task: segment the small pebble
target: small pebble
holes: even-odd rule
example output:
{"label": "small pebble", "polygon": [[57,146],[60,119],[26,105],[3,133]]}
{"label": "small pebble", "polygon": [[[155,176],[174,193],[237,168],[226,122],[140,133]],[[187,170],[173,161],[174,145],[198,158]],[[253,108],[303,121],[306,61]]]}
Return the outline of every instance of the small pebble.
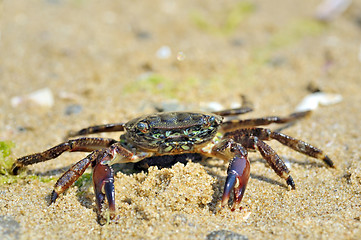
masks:
{"label": "small pebble", "polygon": [[9,216],[0,216],[0,239],[6,240],[19,239],[20,237],[20,224],[11,217]]}
{"label": "small pebble", "polygon": [[72,105],[68,105],[65,110],[65,115],[69,115],[78,114],[82,111],[82,106],[77,104],[70,104]]}
{"label": "small pebble", "polygon": [[233,46],[240,47],[238,46],[243,46],[244,44],[244,40],[240,38],[236,38],[231,40],[231,45]]}
{"label": "small pebble", "polygon": [[214,231],[208,234],[206,238],[208,240],[248,240],[248,237],[244,235],[239,234],[231,231],[225,230],[220,230],[218,231]]}
{"label": "small pebble", "polygon": [[163,46],[159,48],[156,53],[156,57],[160,59],[166,59],[170,57],[172,53],[172,52],[169,46]]}
{"label": "small pebble", "polygon": [[287,63],[287,59],[285,57],[281,56],[276,56],[271,58],[270,58],[268,62],[269,65],[273,67],[279,67],[286,64],[284,63]]}
{"label": "small pebble", "polygon": [[149,32],[145,31],[139,31],[137,32],[136,33],[136,37],[141,40],[146,40],[151,38],[151,34]]}

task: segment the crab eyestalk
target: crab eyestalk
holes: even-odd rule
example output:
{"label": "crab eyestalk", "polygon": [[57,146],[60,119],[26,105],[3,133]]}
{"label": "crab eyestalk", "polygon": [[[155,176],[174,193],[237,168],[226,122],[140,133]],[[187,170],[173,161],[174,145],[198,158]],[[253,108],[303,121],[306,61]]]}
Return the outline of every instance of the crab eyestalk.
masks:
{"label": "crab eyestalk", "polygon": [[227,172],[228,176],[227,176],[223,194],[222,199],[221,206],[223,207],[228,203],[232,190],[234,195],[233,204],[231,210],[233,211],[238,208],[244,195],[250,174],[250,164],[247,158],[247,155],[241,155],[239,156],[235,156],[230,163]]}
{"label": "crab eyestalk", "polygon": [[99,163],[93,167],[93,181],[97,208],[100,216],[102,212],[102,206],[104,202],[105,197],[106,198],[108,203],[110,215],[111,220],[115,217],[115,202],[114,179],[114,174],[113,170],[110,166]]}

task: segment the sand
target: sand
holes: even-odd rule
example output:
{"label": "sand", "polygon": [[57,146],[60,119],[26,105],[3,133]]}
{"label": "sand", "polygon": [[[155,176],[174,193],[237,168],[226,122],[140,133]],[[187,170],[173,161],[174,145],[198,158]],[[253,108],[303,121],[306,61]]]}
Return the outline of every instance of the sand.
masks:
{"label": "sand", "polygon": [[[318,1],[291,2],[286,0],[245,2],[229,1],[225,3],[217,1],[74,1],[50,0],[45,1],[1,1],[0,56],[0,141],[14,141],[12,158],[45,150],[63,141],[68,131],[80,129],[89,125],[127,121],[137,116],[154,112],[159,108],[174,110],[206,110],[219,105],[225,109],[240,103],[240,95],[245,95],[252,101],[255,111],[241,118],[273,115],[287,116],[310,92],[310,85],[326,93],[343,95],[343,102],[317,108],[311,116],[284,130],[284,133],[304,140],[324,150],[336,165],[336,169],[328,168],[320,161],[297,153],[276,142],[269,143],[288,164],[297,187],[294,191],[290,190],[257,153],[250,152],[251,176],[242,204],[242,210],[231,211],[229,207],[219,208],[228,165],[217,159],[185,164],[179,163],[170,168],[150,168],[148,173],[119,171],[115,177],[117,221],[102,226],[98,223],[89,171],[81,181],[59,197],[56,203],[48,206],[50,194],[57,178],[74,163],[84,157],[85,153],[66,153],[55,160],[29,166],[27,172],[11,183],[0,183],[0,239],[217,239],[285,239],[361,239],[361,182],[360,133],[361,71],[360,52],[361,36],[360,13],[361,1],[353,1],[349,9],[331,21],[322,25],[313,19]],[[37,103],[25,98],[31,93],[44,88],[50,90],[54,103],[44,99]],[[99,136],[118,138],[118,132]],[[11,100],[18,96],[22,101],[16,104]]]}

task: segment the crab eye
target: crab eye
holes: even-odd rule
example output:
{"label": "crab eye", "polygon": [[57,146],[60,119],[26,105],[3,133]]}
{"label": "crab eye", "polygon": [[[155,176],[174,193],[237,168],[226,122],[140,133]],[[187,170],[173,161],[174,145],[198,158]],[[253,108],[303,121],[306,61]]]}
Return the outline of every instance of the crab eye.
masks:
{"label": "crab eye", "polygon": [[215,117],[213,116],[209,118],[209,123],[213,123],[215,121]]}
{"label": "crab eye", "polygon": [[214,123],[215,119],[215,117],[213,116],[209,117],[208,117],[204,119],[204,127],[209,127]]}
{"label": "crab eye", "polygon": [[137,129],[143,133],[145,133],[149,132],[149,127],[147,123],[143,122],[139,122],[137,125]]}

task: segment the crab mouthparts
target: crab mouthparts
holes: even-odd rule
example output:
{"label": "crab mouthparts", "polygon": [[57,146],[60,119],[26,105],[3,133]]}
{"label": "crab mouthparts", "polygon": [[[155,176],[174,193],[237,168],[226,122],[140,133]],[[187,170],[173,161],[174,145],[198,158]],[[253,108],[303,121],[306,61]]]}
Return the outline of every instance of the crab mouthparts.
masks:
{"label": "crab mouthparts", "polygon": [[187,136],[178,136],[170,135],[172,136],[168,136],[165,140],[165,142],[176,142],[185,141],[189,141],[189,137]]}

